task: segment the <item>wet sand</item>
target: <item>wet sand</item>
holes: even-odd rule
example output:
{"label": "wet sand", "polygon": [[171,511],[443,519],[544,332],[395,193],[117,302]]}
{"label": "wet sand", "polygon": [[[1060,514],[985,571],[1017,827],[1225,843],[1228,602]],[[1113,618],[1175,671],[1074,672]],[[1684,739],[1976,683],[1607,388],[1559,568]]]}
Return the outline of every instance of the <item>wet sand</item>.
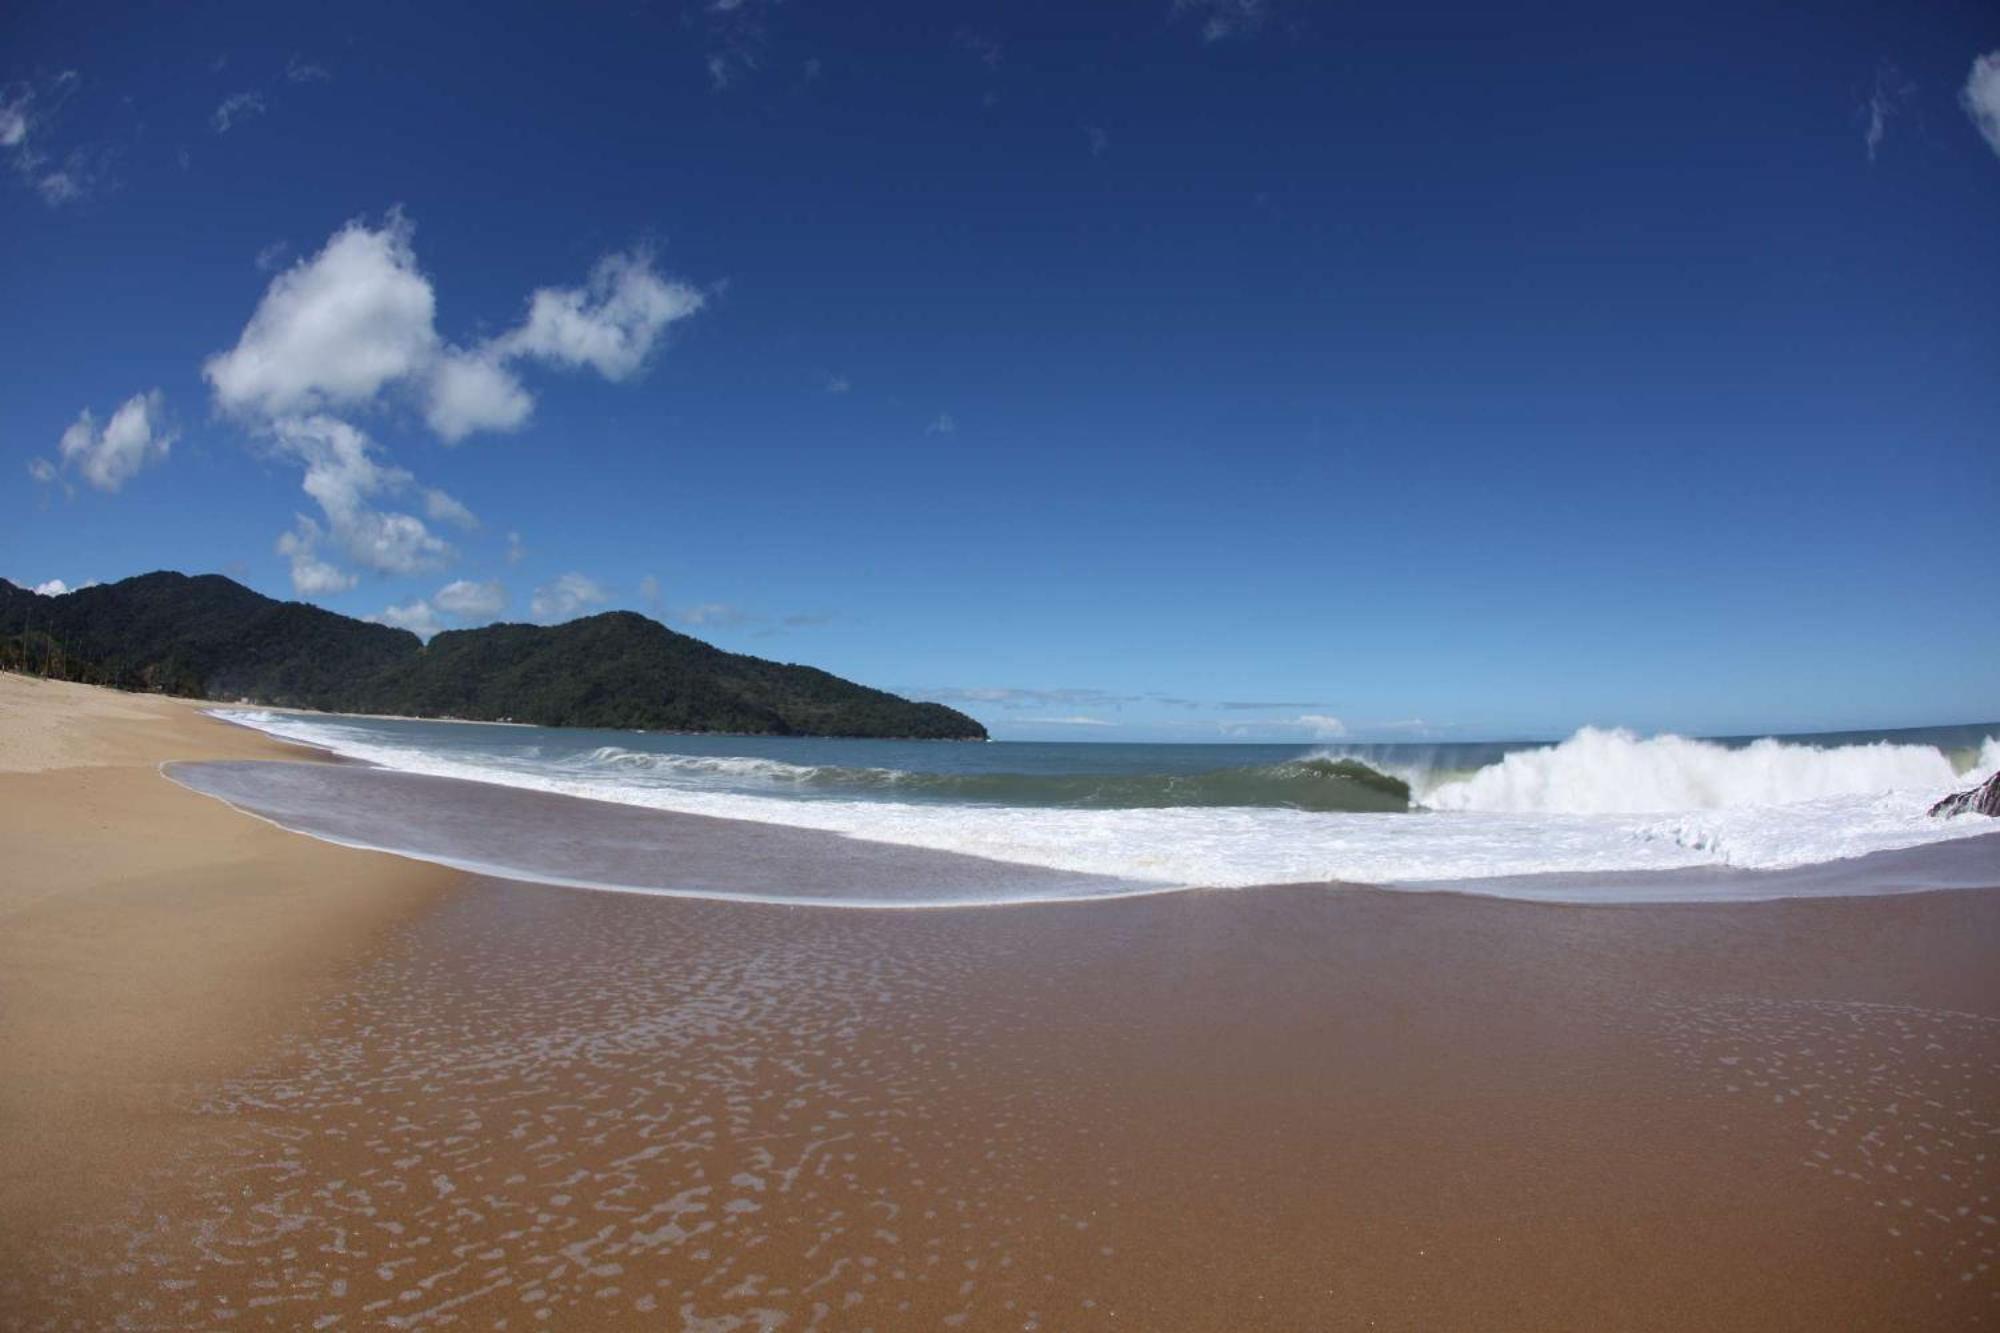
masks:
{"label": "wet sand", "polygon": [[[1753,904],[1592,908],[1326,887],[1199,893],[1062,905],[896,912],[720,903],[579,891],[457,876],[356,933],[322,932],[317,1001],[215,1046],[157,1108],[173,1126],[113,1205],[4,1249],[0,1303],[10,1325],[336,1327],[682,1328],[1974,1327],[2000,1320],[2000,891]],[[320,846],[178,791],[218,819],[279,840],[261,873],[287,884],[308,852],[388,875],[405,862]],[[11,1002],[19,954],[7,956],[7,1042],[52,1020]],[[116,1126],[84,1123],[72,1152],[116,1150]],[[232,911],[216,906],[197,929],[223,929]]]}

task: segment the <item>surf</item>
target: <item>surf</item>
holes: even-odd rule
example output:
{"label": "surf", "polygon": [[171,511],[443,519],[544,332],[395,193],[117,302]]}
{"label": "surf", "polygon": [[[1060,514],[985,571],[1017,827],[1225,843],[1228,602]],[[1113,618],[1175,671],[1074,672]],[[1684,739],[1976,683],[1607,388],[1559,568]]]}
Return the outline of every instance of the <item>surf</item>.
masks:
{"label": "surf", "polygon": [[1419,799],[1434,810],[1558,814],[1662,814],[1767,807],[1899,791],[1944,791],[1970,772],[1986,773],[2000,767],[2000,740],[1987,736],[1967,767],[1960,768],[1946,751],[1936,746],[1888,742],[1823,746],[1764,738],[1740,746],[1667,734],[1643,738],[1628,730],[1585,727],[1557,745],[1517,751],[1471,774],[1430,783]]}

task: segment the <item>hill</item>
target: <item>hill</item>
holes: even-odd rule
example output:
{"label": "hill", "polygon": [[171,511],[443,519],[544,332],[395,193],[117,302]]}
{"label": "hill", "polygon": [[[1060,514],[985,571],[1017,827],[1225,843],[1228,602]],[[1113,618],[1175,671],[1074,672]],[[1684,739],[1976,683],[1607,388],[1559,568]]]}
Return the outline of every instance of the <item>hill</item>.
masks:
{"label": "hill", "polygon": [[136,690],[318,709],[529,722],[537,725],[801,735],[984,739],[979,723],[940,704],[914,702],[807,667],[729,653],[632,612],[609,612],[554,626],[507,624],[438,634],[428,646],[410,632],[354,619],[301,603],[275,601],[221,576],[158,572],[51,598],[0,580],[0,663]]}

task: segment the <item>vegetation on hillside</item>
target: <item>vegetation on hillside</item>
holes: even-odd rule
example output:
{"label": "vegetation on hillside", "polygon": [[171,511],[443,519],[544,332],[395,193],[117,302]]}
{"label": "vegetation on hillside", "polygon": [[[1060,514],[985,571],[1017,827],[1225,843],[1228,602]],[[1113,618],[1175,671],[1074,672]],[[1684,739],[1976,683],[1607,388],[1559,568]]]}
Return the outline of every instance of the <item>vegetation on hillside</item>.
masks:
{"label": "vegetation on hillside", "polygon": [[136,690],[330,710],[516,721],[555,726],[863,737],[985,738],[980,723],[940,704],[914,702],[809,668],[729,653],[631,612],[610,612],[555,626],[508,624],[438,634],[428,646],[407,631],[360,621],[305,604],[274,601],[221,576],[159,572],[49,598],[0,580],[0,666]]}

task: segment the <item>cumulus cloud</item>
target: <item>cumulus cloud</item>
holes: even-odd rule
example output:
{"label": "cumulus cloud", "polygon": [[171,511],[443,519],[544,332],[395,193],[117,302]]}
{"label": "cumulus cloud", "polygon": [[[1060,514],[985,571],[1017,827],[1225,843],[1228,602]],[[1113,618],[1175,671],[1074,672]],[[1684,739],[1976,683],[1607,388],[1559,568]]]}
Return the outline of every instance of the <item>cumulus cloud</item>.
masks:
{"label": "cumulus cloud", "polygon": [[[166,428],[164,395],[156,389],[132,396],[116,410],[101,430],[87,407],[59,439],[58,452],[64,466],[75,468],[92,487],[112,493],[118,490],[148,464],[165,460],[178,433]],[[36,459],[28,465],[37,480],[53,480],[53,471],[44,460]]]}
{"label": "cumulus cloud", "polygon": [[305,515],[296,517],[294,528],[280,536],[276,544],[276,551],[290,561],[293,588],[301,596],[324,596],[346,591],[354,586],[357,580],[354,576],[320,557],[317,551],[325,532],[318,523]]}
{"label": "cumulus cloud", "polygon": [[477,431],[511,431],[523,426],[533,412],[533,399],[496,355],[453,351],[440,358],[432,372],[424,413],[427,423],[443,440],[454,443]]}
{"label": "cumulus cloud", "polygon": [[1976,58],[1960,95],[1960,103],[1988,144],[1996,153],[2000,153],[2000,49]]}
{"label": "cumulus cloud", "polygon": [[403,605],[391,605],[376,615],[367,617],[369,621],[411,631],[427,642],[444,628],[437,618],[435,611],[427,601],[418,599]]}
{"label": "cumulus cloud", "polygon": [[32,591],[41,596],[63,596],[74,590],[64,580],[57,578],[35,585]]}
{"label": "cumulus cloud", "polygon": [[460,619],[483,619],[497,616],[506,606],[507,596],[504,586],[497,581],[480,582],[457,580],[442,587],[433,599],[438,609]]}
{"label": "cumulus cloud", "polygon": [[233,349],[210,356],[203,370],[221,410],[252,423],[303,413],[374,408],[392,391],[402,391],[419,406],[429,427],[449,443],[476,432],[516,430],[531,417],[534,400],[513,371],[513,363],[532,361],[568,368],[590,367],[611,381],[626,380],[642,369],[668,324],[699,311],[705,298],[692,287],[662,278],[646,250],[610,254],[598,262],[583,287],[544,287],[532,293],[521,324],[470,349],[450,345],[436,331],[436,289],[415,260],[412,223],[393,210],[379,227],[354,220],[335,233],[318,253],[273,278]]}
{"label": "cumulus cloud", "polygon": [[479,520],[465,505],[444,491],[434,488],[426,488],[423,493],[426,514],[432,521],[448,523],[465,530],[473,530],[479,528]]}
{"label": "cumulus cloud", "polygon": [[[524,363],[591,369],[616,382],[641,371],[668,325],[700,309],[704,297],[693,288],[661,277],[646,250],[608,254],[580,287],[545,287],[532,292],[519,325],[469,348],[455,345],[438,334],[436,289],[416,262],[411,221],[393,209],[378,226],[356,219],[336,231],[318,251],[273,276],[233,347],[208,357],[202,369],[218,409],[248,427],[275,455],[304,467],[304,488],[320,505],[322,519],[306,519],[280,539],[280,553],[291,559],[294,586],[304,595],[345,590],[355,579],[334,557],[375,572],[405,574],[439,567],[453,552],[428,524],[475,528],[479,521],[462,503],[440,490],[419,487],[409,472],[384,460],[373,441],[346,417],[400,405],[417,410],[437,436],[452,444],[475,432],[517,429],[530,418],[535,401],[514,370]],[[409,494],[421,502],[423,516],[384,506],[385,500]],[[513,564],[524,554],[517,534],[508,534],[507,560]],[[259,262],[277,262],[278,252],[266,250]]]}
{"label": "cumulus cloud", "polygon": [[236,125],[248,119],[263,115],[268,110],[262,95],[254,91],[244,91],[226,98],[211,115],[211,126],[216,135],[225,134]]}
{"label": "cumulus cloud", "polygon": [[538,618],[548,620],[564,620],[573,618],[593,607],[602,605],[609,600],[608,593],[597,583],[581,573],[571,572],[560,576],[550,583],[535,590],[531,600],[531,613]]}
{"label": "cumulus cloud", "polygon": [[433,289],[417,268],[411,244],[412,226],[394,211],[379,229],[356,220],[335,233],[319,253],[274,278],[232,350],[209,357],[203,369],[220,408],[234,414],[266,418],[370,403],[388,385],[429,369],[438,355]]}
{"label": "cumulus cloud", "polygon": [[410,630],[427,642],[446,628],[440,616],[449,616],[460,621],[492,619],[506,604],[505,588],[497,582],[480,583],[467,580],[458,580],[445,585],[430,599],[419,598],[400,605],[392,604],[376,615],[367,617],[374,622]]}
{"label": "cumulus cloud", "polygon": [[[335,417],[317,416],[283,418],[273,424],[273,448],[278,455],[304,466],[303,490],[318,503],[326,518],[324,534],[358,565],[378,573],[407,574],[438,568],[452,553],[451,548],[414,514],[377,508],[376,500],[411,492],[415,481],[407,471],[379,460],[374,443],[361,431]],[[281,540],[281,552],[294,558],[294,585],[303,593],[313,590],[300,584],[300,553],[313,557],[319,526],[313,523],[313,539],[300,544],[291,533]],[[294,550],[283,546],[293,539]],[[310,578],[325,583],[316,573]]]}
{"label": "cumulus cloud", "polygon": [[672,322],[697,312],[705,300],[694,288],[662,279],[653,268],[650,253],[641,251],[608,255],[595,266],[586,286],[579,288],[542,288],[533,293],[525,324],[494,342],[503,355],[536,357],[564,366],[591,366],[608,380],[623,380],[641,368],[661,331]]}

